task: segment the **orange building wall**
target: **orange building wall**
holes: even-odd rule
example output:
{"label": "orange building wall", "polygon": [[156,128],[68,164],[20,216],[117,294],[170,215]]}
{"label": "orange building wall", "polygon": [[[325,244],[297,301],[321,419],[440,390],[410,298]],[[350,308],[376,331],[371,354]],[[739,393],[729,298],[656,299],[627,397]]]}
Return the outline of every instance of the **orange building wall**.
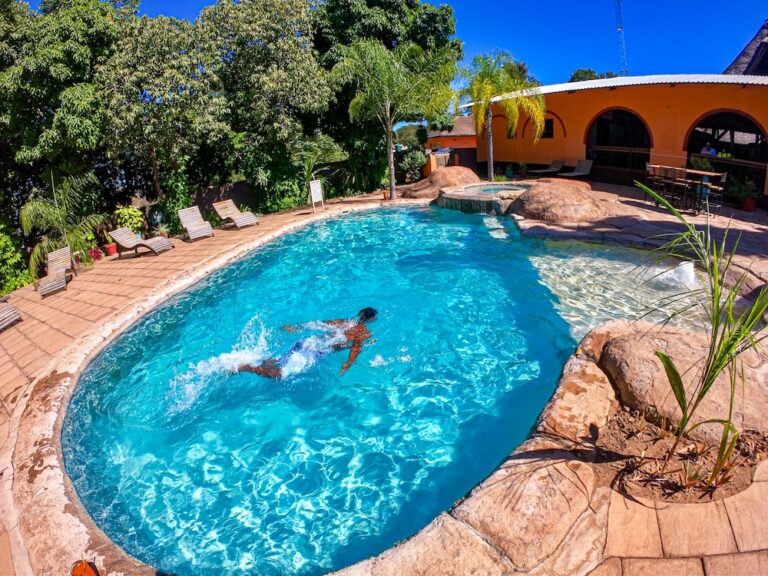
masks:
{"label": "orange building wall", "polygon": [[[716,111],[737,111],[751,117],[768,136],[768,86],[725,84],[656,85],[595,89],[545,95],[548,117],[554,119],[554,138],[534,141],[531,127],[523,112],[515,131],[515,138],[508,138],[506,119],[496,106],[492,123],[494,160],[535,164],[549,164],[552,160],[560,159],[572,166],[579,160],[585,159],[587,132],[593,120],[608,108],[627,108],[645,121],[651,136],[651,163],[683,167],[688,159],[684,148],[688,133],[702,117]],[[487,161],[484,131],[477,136],[477,150],[478,162]],[[768,194],[768,177],[764,194]]]}
{"label": "orange building wall", "polygon": [[[444,137],[436,137],[428,139],[425,146],[431,149],[434,147],[435,149],[440,148],[475,148],[477,145],[477,141],[475,136],[448,136]],[[439,144],[439,146],[432,146],[435,144]]]}

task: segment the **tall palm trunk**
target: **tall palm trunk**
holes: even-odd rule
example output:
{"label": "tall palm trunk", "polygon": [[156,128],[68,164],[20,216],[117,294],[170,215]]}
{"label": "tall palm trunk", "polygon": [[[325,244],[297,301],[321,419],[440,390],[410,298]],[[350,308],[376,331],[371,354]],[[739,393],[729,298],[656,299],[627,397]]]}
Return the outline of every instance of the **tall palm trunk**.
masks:
{"label": "tall palm trunk", "polygon": [[485,119],[486,140],[487,152],[487,177],[489,181],[493,181],[494,175],[493,147],[492,136],[492,114],[490,102],[486,108]]}
{"label": "tall palm trunk", "polygon": [[393,201],[396,197],[395,182],[395,164],[394,159],[393,136],[393,125],[390,117],[387,121],[387,150],[389,174],[389,199]]}

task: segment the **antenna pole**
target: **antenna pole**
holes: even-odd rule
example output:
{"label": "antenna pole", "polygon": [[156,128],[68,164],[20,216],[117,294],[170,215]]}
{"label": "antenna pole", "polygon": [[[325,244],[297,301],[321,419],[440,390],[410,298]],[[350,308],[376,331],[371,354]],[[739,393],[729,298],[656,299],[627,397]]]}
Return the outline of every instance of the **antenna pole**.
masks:
{"label": "antenna pole", "polygon": [[615,0],[616,26],[618,34],[619,44],[620,65],[619,76],[628,76],[628,69],[626,45],[625,38],[621,6],[622,0]]}

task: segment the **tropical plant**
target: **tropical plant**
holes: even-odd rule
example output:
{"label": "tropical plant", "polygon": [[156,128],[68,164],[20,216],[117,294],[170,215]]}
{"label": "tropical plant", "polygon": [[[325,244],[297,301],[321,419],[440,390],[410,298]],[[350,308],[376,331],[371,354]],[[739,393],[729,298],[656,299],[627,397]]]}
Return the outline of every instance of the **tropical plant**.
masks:
{"label": "tropical plant", "polygon": [[405,179],[407,183],[415,182],[421,179],[423,173],[423,169],[428,157],[422,150],[411,150],[405,154],[400,163],[400,169],[405,172]]}
{"label": "tropical plant", "polygon": [[[492,180],[494,174],[492,120],[494,106],[498,107],[506,117],[509,130],[514,130],[518,122],[521,109],[531,120],[534,137],[538,139],[543,131],[546,109],[544,98],[532,81],[522,76],[511,55],[503,50],[489,55],[479,55],[474,58],[470,67],[461,71],[467,85],[460,92],[461,99],[470,99],[478,135],[485,130],[486,150],[488,161],[488,179]],[[494,102],[496,96],[503,96]]]}
{"label": "tropical plant", "polygon": [[41,234],[30,256],[29,269],[33,278],[37,277],[39,271],[46,261],[48,253],[68,245],[73,254],[78,252],[85,256],[92,245],[92,238],[88,238],[96,228],[107,220],[107,215],[87,213],[82,208],[81,198],[88,196],[88,188],[97,186],[99,181],[91,174],[83,177],[72,177],[62,179],[58,187],[52,177],[51,182],[50,196],[39,196],[28,201],[21,209],[20,220],[23,232],[28,236],[36,232]]}
{"label": "tropical plant", "polygon": [[449,48],[427,52],[413,43],[402,44],[390,51],[379,41],[361,41],[343,50],[344,57],[332,68],[331,76],[338,86],[354,85],[356,91],[348,109],[351,121],[378,120],[385,132],[387,143],[387,156],[389,172],[389,199],[395,199],[394,126],[400,121],[430,118],[444,113],[454,95],[450,85],[455,73],[455,52]]}
{"label": "tropical plant", "polygon": [[[703,287],[695,291],[696,301],[688,306],[701,306],[706,316],[708,336],[708,348],[700,366],[687,390],[681,372],[673,360],[662,351],[655,352],[664,368],[671,389],[681,413],[677,429],[677,437],[666,458],[665,467],[682,439],[704,423],[722,426],[722,432],[714,467],[707,479],[708,485],[715,485],[724,481],[740,433],[732,421],[738,381],[743,378],[740,356],[748,350],[755,347],[767,336],[763,318],[768,310],[768,286],[764,286],[753,299],[746,303],[739,302],[739,296],[748,278],[748,271],[738,272],[732,264],[738,244],[738,238],[728,250],[729,226],[719,242],[714,239],[708,222],[704,229],[699,230],[665,199],[646,186],[636,182],[637,186],[663,206],[683,224],[685,230],[657,251],[662,259],[672,257],[692,262],[697,266]],[[719,378],[727,370],[729,378],[729,400],[728,413],[721,418],[693,421],[697,410]]]}
{"label": "tropical plant", "polygon": [[6,225],[0,222],[0,295],[6,294],[29,283],[31,279],[24,261],[24,258],[19,245],[18,240],[8,233]]}
{"label": "tropical plant", "polygon": [[300,137],[295,140],[292,146],[292,161],[298,172],[302,191],[309,195],[309,182],[316,179],[326,182],[328,176],[332,170],[332,164],[342,162],[348,158],[346,152],[328,136],[324,134],[318,133],[309,138]]}
{"label": "tropical plant", "polygon": [[691,168],[698,170],[711,171],[714,169],[711,163],[707,158],[703,158],[699,156],[692,156],[689,161]]}
{"label": "tropical plant", "polygon": [[153,236],[162,236],[167,237],[170,233],[170,227],[165,223],[160,223],[152,229]]}
{"label": "tropical plant", "polygon": [[116,224],[118,228],[126,227],[131,229],[133,232],[138,234],[142,232],[144,228],[144,213],[138,208],[131,206],[124,206],[120,205],[115,209],[114,214]]}

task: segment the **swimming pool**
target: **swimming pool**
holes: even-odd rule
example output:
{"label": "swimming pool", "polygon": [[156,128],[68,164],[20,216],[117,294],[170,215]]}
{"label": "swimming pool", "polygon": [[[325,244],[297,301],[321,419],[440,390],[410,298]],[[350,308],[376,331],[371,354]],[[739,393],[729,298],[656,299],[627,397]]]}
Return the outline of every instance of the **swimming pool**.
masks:
{"label": "swimming pool", "polygon": [[[80,498],[98,525],[129,553],[163,571],[185,575],[209,573],[320,574],[369,557],[416,532],[488,474],[525,437],[555,386],[563,364],[586,328],[618,313],[612,305],[588,314],[562,302],[571,287],[554,273],[576,257],[597,269],[608,265],[612,275],[630,273],[642,257],[636,251],[572,243],[557,245],[523,238],[510,220],[432,208],[396,208],[322,222],[278,240],[175,297],[118,338],[87,367],[74,394],[61,431],[65,465]],[[371,329],[375,338],[345,375],[337,376],[345,354],[322,357],[315,366],[279,381],[231,371],[233,366],[282,354],[301,336],[280,330],[284,324],[349,317],[367,305],[380,312]],[[669,293],[664,284],[635,295],[606,275],[593,273],[579,280],[609,301],[623,294],[626,315],[634,315],[645,299]]]}

